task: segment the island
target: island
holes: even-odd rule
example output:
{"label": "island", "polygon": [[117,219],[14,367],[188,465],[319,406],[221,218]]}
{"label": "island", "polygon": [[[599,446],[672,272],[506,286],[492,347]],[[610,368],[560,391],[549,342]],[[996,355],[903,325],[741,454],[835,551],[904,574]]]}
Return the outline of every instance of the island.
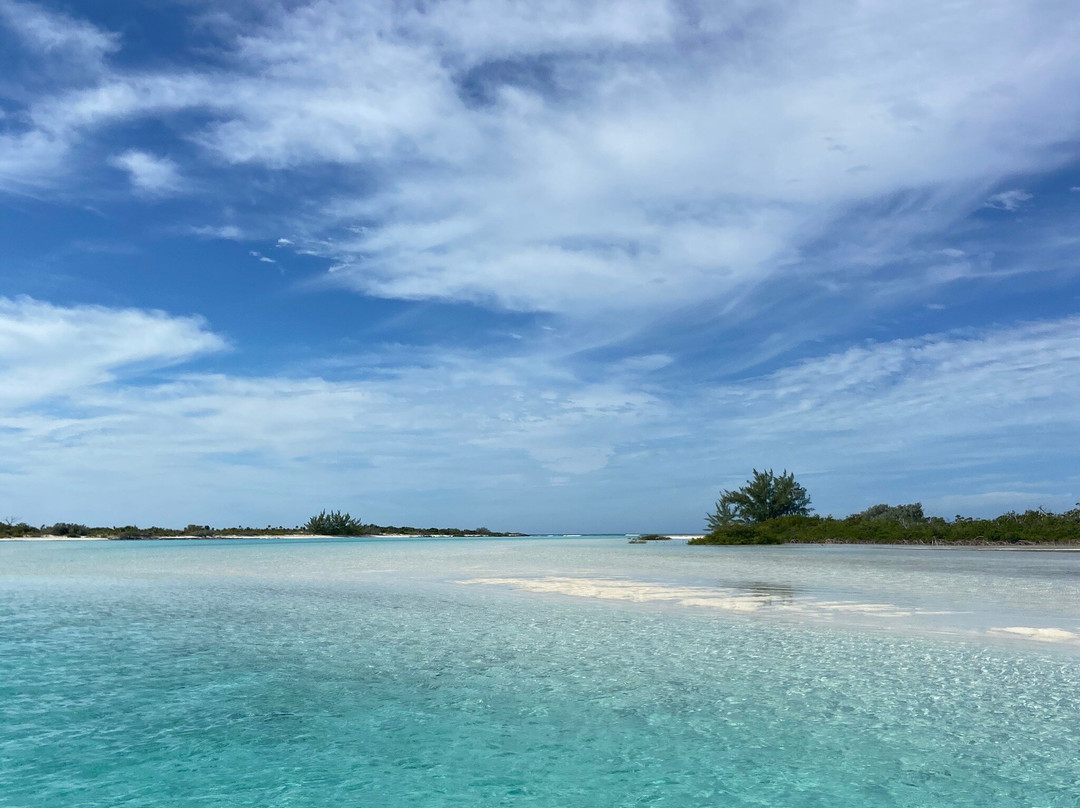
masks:
{"label": "island", "polygon": [[707,534],[689,541],[689,545],[758,545],[795,543],[818,544],[843,543],[960,546],[1040,546],[1057,547],[1080,546],[1080,503],[1064,513],[1055,513],[1045,509],[1010,511],[994,518],[977,519],[958,515],[953,520],[925,515],[921,503],[895,505],[879,504],[843,518],[812,515],[808,491],[786,470],[778,475],[771,470],[755,471],[745,486],[735,490],[722,490],[714,511],[707,515]]}
{"label": "island", "polygon": [[181,529],[131,525],[104,527],[90,527],[81,523],[62,522],[36,527],[12,520],[0,521],[0,539],[29,539],[36,538],[134,540],[200,539],[351,537],[518,537],[527,534],[495,531],[482,527],[472,529],[400,526],[366,524],[346,512],[325,510],[310,518],[305,524],[292,527],[268,525],[264,527],[241,526],[216,528],[209,525],[189,524]]}

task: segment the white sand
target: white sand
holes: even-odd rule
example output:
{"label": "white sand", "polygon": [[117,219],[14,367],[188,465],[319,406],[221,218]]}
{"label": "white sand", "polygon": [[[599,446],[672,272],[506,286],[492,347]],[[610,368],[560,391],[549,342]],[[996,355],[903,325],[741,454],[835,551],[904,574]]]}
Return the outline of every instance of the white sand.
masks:
{"label": "white sand", "polygon": [[[353,538],[446,538],[441,536],[427,536],[420,534],[373,534],[360,537],[348,537],[324,535],[300,534],[287,535],[259,534],[248,535],[240,534],[226,534],[208,537],[189,535],[170,536],[160,540],[173,540],[196,539],[200,540],[221,539],[330,539]],[[113,540],[108,537],[96,536],[87,536],[79,537],[45,535],[47,536],[0,537],[0,541],[6,542],[19,541],[102,541]],[[478,535],[465,534],[464,538],[475,537],[482,537]],[[138,539],[129,541],[142,541]]]}
{"label": "white sand", "polygon": [[96,541],[107,540],[103,537],[94,537],[88,536],[82,537],[60,536],[50,536],[5,537],[0,537],[0,542],[47,541]]}
{"label": "white sand", "polygon": [[637,602],[667,602],[681,606],[709,608],[733,612],[750,613],[765,609],[774,612],[782,612],[827,618],[836,613],[854,614],[872,617],[893,618],[950,613],[912,609],[903,609],[891,604],[844,601],[822,601],[807,597],[793,597],[770,593],[749,593],[705,587],[657,584],[623,579],[605,579],[549,576],[538,578],[480,578],[458,581],[462,584],[506,586],[529,592]]}
{"label": "white sand", "polygon": [[[502,586],[533,593],[625,601],[638,603],[659,602],[678,606],[704,608],[747,614],[763,611],[773,614],[797,616],[815,619],[833,620],[842,615],[866,618],[902,619],[916,616],[957,615],[965,612],[903,608],[892,604],[849,601],[829,601],[764,592],[745,592],[698,586],[670,585],[623,579],[548,576],[535,578],[477,578],[457,581],[466,585]],[[1080,646],[1080,628],[1075,631],[1052,627],[1011,626],[975,631],[978,634]],[[958,626],[953,629],[962,634],[970,632]]]}
{"label": "white sand", "polygon": [[1071,642],[1080,640],[1080,634],[1062,629],[1046,627],[1036,627],[1015,626],[1011,627],[1003,627],[990,629],[990,633],[1016,636],[1043,642]]}

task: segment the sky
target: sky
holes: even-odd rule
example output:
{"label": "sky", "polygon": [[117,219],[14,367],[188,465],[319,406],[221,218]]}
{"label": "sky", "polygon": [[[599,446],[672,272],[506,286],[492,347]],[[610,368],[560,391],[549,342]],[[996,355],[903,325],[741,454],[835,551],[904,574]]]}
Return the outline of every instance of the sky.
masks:
{"label": "sky", "polygon": [[212,0],[0,0],[0,518],[46,523],[293,526],[323,508],[347,510],[367,522],[542,532],[700,532],[720,489],[740,486],[755,468],[794,471],[820,513],[842,515],[879,503],[922,502],[929,514],[986,516],[1017,508],[1069,509],[1080,497],[1080,15],[1074,0],[728,0],[417,0]]}

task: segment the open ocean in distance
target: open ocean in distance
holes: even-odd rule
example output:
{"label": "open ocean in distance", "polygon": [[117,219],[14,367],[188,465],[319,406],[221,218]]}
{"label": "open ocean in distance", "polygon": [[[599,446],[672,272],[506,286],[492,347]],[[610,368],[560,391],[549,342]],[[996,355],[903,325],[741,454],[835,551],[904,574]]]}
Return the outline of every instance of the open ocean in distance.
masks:
{"label": "open ocean in distance", "polygon": [[0,806],[26,808],[357,806],[750,806],[843,808],[873,806],[1080,806],[1080,554],[851,547],[687,547],[680,543],[630,547],[624,537],[584,538],[0,543]]}

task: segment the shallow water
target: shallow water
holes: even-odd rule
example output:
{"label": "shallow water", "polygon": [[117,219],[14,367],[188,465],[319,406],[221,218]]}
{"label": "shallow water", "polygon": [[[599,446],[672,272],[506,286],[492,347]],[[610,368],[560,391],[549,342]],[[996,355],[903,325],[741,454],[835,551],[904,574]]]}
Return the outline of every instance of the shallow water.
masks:
{"label": "shallow water", "polygon": [[[1075,806],[1080,804],[1080,648],[1067,636],[1080,631],[1080,554],[912,550],[852,547],[695,548],[678,545],[628,546],[620,539],[80,543],[0,545],[0,806],[462,806],[517,804],[543,806]],[[1025,635],[1002,628],[1050,629],[1061,634]],[[753,608],[729,609],[731,599],[747,598]]]}

